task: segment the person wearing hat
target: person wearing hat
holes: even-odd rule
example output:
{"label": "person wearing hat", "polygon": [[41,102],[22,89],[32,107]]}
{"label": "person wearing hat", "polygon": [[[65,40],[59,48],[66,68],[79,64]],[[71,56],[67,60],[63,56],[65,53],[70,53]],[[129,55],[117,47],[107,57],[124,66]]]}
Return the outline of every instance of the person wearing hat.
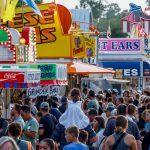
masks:
{"label": "person wearing hat", "polygon": [[116,108],[113,106],[108,106],[105,111],[106,112],[102,113],[102,117],[104,118],[105,122],[106,124],[108,120],[112,115],[112,111]]}
{"label": "person wearing hat", "polygon": [[39,141],[40,141],[46,138],[51,138],[53,132],[57,123],[57,121],[55,117],[53,115],[49,114],[49,104],[46,102],[42,102],[40,105],[40,110],[42,114],[42,117],[39,123]]}

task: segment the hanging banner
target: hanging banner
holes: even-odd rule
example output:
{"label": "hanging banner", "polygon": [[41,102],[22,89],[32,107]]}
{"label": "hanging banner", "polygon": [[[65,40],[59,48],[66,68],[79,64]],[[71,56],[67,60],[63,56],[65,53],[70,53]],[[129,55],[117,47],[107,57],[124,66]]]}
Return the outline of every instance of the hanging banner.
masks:
{"label": "hanging banner", "polygon": [[67,69],[67,65],[63,64],[57,64],[57,68],[56,72],[57,80],[61,81],[59,80],[63,81],[66,81],[67,80],[67,76],[68,72]]}
{"label": "hanging banner", "polygon": [[33,65],[35,64],[31,65],[30,64],[30,68],[40,69],[41,71],[41,79],[40,84],[43,85],[64,85],[68,84],[67,73],[67,65],[65,64],[39,64]]}
{"label": "hanging banner", "polygon": [[72,48],[73,58],[83,58],[85,54],[84,47],[84,37],[82,36],[73,36],[71,37],[72,39]]}
{"label": "hanging banner", "polygon": [[38,86],[40,87],[36,87],[28,88],[27,91],[27,96],[31,97],[32,98],[36,98],[38,96],[51,96],[58,95],[60,93],[60,89],[59,86],[48,86],[42,87]]}
{"label": "hanging banner", "polygon": [[144,55],[149,58],[150,58],[150,49],[149,44],[150,40],[149,42],[150,39],[146,38],[145,40],[144,38]]}
{"label": "hanging banner", "polygon": [[89,58],[89,57],[91,58],[95,58],[95,54],[96,56],[95,51],[95,47],[96,43],[95,42],[95,38],[88,37],[84,37],[84,44],[85,54],[85,58]]}
{"label": "hanging banner", "polygon": [[41,71],[41,80],[56,80],[56,64],[40,64],[39,66],[38,64],[38,69],[42,70]]}

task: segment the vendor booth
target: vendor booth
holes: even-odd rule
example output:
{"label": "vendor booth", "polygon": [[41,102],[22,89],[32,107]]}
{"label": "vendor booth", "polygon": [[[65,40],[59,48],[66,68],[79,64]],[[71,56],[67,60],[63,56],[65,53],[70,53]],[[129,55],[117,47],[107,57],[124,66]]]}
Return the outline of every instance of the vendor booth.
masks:
{"label": "vendor booth", "polygon": [[111,69],[108,69],[92,65],[86,64],[87,63],[78,62],[75,62],[68,64],[68,71],[70,84],[69,84],[71,88],[73,87],[77,87],[82,89],[82,79],[85,78],[89,78],[92,74],[93,76],[92,77],[94,80],[95,76],[94,75],[99,75],[101,79],[105,76],[109,77],[113,77],[113,76],[115,73],[115,71]]}

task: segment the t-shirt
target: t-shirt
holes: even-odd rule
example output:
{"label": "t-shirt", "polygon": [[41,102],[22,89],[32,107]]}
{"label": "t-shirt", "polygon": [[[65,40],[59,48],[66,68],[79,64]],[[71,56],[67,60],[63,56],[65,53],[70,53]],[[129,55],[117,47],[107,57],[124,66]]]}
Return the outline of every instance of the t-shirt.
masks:
{"label": "t-shirt", "polygon": [[0,137],[2,137],[6,135],[8,127],[8,121],[3,118],[0,118]]}
{"label": "t-shirt", "polygon": [[52,115],[50,114],[48,114],[44,116],[40,119],[39,125],[39,129],[44,129],[44,131],[43,135],[39,135],[39,141],[40,141],[45,138],[51,138],[52,135],[55,128],[57,122],[56,118]]}
{"label": "t-shirt", "polygon": [[23,130],[25,124],[23,119],[20,115],[19,117],[15,118],[14,122],[17,123],[19,123],[21,126]]}
{"label": "t-shirt", "polygon": [[146,128],[144,129],[148,132],[150,132],[150,123],[146,123],[144,128]]}
{"label": "t-shirt", "polygon": [[89,150],[88,146],[84,145],[86,144],[78,143],[72,143],[68,145],[67,145],[62,149],[65,150]]}
{"label": "t-shirt", "polygon": [[87,109],[92,109],[92,108],[97,110],[98,113],[99,108],[99,104],[97,100],[95,99],[93,99],[89,101],[87,107],[89,108]]}
{"label": "t-shirt", "polygon": [[[25,122],[24,131],[30,130],[29,131],[38,133],[39,124],[38,123],[35,118],[31,118],[31,119]],[[30,141],[31,142],[34,149],[36,149],[36,138],[32,138],[27,136],[23,134],[21,138],[23,140]]]}
{"label": "t-shirt", "polygon": [[[129,120],[128,121],[128,126],[127,133],[128,133],[134,136],[136,140],[140,140],[140,135],[139,130],[137,124]],[[112,119],[110,120],[109,120],[104,131],[104,136],[109,136],[113,134],[114,132],[115,127],[116,119]]]}
{"label": "t-shirt", "polygon": [[31,112],[34,117],[38,112],[37,108],[33,105],[31,108]]}
{"label": "t-shirt", "polygon": [[58,108],[51,108],[49,112],[50,114],[54,115],[57,120],[59,120],[59,119],[61,115],[61,113]]}

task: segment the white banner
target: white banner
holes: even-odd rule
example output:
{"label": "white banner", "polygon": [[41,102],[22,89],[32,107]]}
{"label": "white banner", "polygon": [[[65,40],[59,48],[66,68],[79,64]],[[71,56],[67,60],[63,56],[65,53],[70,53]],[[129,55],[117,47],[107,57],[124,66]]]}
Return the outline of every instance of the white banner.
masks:
{"label": "white banner", "polygon": [[42,87],[38,86],[40,87],[32,87],[27,89],[27,95],[32,98],[36,98],[38,96],[49,96],[58,95],[60,93],[60,89],[59,86],[48,86]]}

